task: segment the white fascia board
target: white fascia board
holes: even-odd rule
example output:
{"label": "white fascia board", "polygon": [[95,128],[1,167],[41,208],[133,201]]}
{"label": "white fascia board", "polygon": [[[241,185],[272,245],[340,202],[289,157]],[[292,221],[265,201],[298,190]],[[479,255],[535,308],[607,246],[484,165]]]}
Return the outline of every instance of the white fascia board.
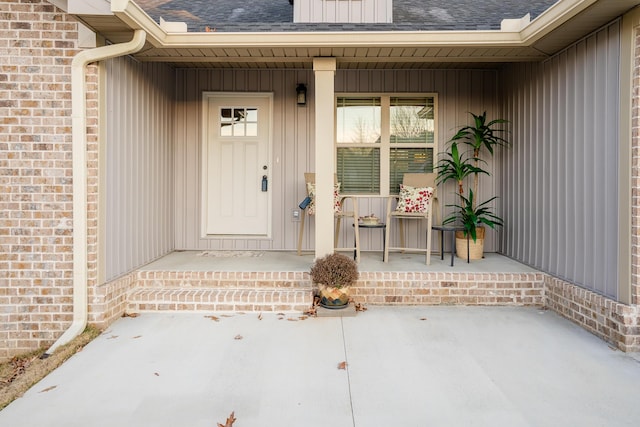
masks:
{"label": "white fascia board", "polygon": [[167,36],[168,33],[164,30],[136,4],[130,0],[111,0],[111,12],[134,30],[143,29],[147,34],[147,41],[155,47],[164,47],[163,41]]}
{"label": "white fascia board", "polygon": [[560,0],[537,17],[527,26],[520,31],[522,40],[528,45],[531,45],[558,27],[599,1],[600,0]]}
{"label": "white fascia board", "polygon": [[411,31],[402,32],[281,32],[259,33],[200,33],[172,34],[167,36],[164,41],[165,47],[187,47],[191,46],[240,47],[246,46],[251,47],[273,46],[294,47],[350,47],[383,46],[387,47],[400,46],[475,46],[479,45],[498,46],[517,46],[522,44],[518,33],[511,33],[496,31],[461,31],[457,32]]}

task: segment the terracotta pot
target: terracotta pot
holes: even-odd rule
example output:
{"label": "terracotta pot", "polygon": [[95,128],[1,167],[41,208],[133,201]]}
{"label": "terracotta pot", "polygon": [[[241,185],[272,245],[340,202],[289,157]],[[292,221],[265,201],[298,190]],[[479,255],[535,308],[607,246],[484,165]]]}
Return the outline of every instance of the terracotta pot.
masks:
{"label": "terracotta pot", "polygon": [[323,285],[319,285],[320,306],[331,309],[338,309],[345,308],[348,306],[350,295],[350,287],[343,287],[339,288],[328,286]]}
{"label": "terracotta pot", "polygon": [[[485,227],[476,227],[476,240],[474,243],[473,239],[469,238],[469,258],[472,260],[483,259],[483,252],[485,232]],[[456,231],[456,253],[459,258],[466,260],[467,258],[467,238],[464,233],[464,231]]]}

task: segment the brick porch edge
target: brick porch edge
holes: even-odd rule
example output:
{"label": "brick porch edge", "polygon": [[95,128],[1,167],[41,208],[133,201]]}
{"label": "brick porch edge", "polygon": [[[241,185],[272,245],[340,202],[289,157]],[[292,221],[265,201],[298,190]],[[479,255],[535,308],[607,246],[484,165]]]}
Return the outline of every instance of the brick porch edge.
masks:
{"label": "brick porch edge", "polygon": [[[640,313],[637,306],[626,305],[540,272],[524,273],[443,273],[415,272],[361,272],[359,280],[352,290],[355,302],[373,305],[499,305],[547,307],[625,352],[640,351]],[[313,289],[307,272],[211,272],[139,271],[98,287],[90,303],[90,323],[105,328],[125,312],[162,311],[243,311],[302,312],[312,305]]]}

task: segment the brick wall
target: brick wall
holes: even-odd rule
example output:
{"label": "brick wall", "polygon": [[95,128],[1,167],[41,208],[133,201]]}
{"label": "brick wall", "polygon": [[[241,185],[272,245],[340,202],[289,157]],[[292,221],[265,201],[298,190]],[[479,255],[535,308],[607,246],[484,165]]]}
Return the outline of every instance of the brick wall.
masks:
{"label": "brick wall", "polygon": [[640,351],[640,308],[636,305],[625,305],[564,281],[545,275],[545,281],[546,306],[566,318],[578,324],[590,332],[610,343],[621,350],[636,352]]}
{"label": "brick wall", "polygon": [[635,54],[633,78],[632,105],[632,303],[640,306],[640,27],[637,27],[635,37]]}
{"label": "brick wall", "polygon": [[543,273],[443,273],[421,272],[362,272],[359,279],[352,292],[354,301],[369,304],[400,305],[522,305],[543,306],[544,300]]}
{"label": "brick wall", "polygon": [[66,15],[47,2],[34,0],[0,1],[0,341],[7,344],[0,347],[0,358],[50,344],[65,330],[71,320],[72,284],[72,214],[71,109],[70,64],[77,51],[77,25]]}

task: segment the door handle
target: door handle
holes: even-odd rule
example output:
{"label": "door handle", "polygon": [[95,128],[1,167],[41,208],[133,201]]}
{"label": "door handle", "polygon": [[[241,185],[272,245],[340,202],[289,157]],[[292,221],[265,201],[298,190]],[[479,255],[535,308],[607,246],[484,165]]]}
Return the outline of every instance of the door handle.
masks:
{"label": "door handle", "polygon": [[262,192],[266,192],[268,189],[268,180],[267,175],[263,175],[261,185],[261,190]]}

